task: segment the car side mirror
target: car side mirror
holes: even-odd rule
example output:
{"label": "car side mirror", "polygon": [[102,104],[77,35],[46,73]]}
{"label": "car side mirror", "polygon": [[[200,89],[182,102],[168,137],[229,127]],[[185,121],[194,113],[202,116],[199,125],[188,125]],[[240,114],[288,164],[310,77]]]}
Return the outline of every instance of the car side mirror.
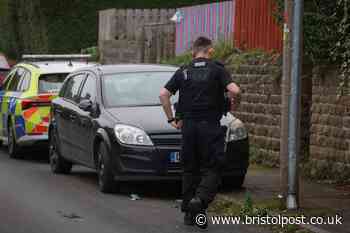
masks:
{"label": "car side mirror", "polygon": [[91,100],[85,99],[81,101],[80,100],[79,107],[79,108],[85,111],[86,111],[90,112],[92,109],[93,104]]}

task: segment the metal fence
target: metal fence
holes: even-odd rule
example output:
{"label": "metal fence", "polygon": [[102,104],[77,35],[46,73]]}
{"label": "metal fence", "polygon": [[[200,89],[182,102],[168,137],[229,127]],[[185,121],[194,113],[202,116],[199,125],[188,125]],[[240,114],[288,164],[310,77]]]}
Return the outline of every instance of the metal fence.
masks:
{"label": "metal fence", "polygon": [[219,2],[215,3],[181,8],[177,9],[179,21],[176,25],[176,54],[178,55],[190,49],[193,41],[199,36],[205,36],[210,38],[215,41],[222,40],[231,40],[234,27],[235,1],[226,1],[224,2]]}
{"label": "metal fence", "polygon": [[273,15],[274,8],[275,6],[272,0],[235,0],[236,4],[235,9],[235,18],[234,41],[236,46],[243,49],[254,49],[258,48],[263,49],[267,51],[273,51],[282,52],[282,29],[277,23]]}
{"label": "metal fence", "polygon": [[[99,30],[99,46],[102,62],[108,63],[131,62],[160,62],[162,59],[172,57],[174,54],[179,55],[190,49],[194,40],[200,36],[205,36],[210,38],[215,41],[234,41],[235,46],[244,49],[253,49],[260,48],[268,51],[272,50],[282,52],[282,31],[273,16],[273,0],[233,0],[229,1],[219,2],[176,9],[113,9],[100,11]],[[177,22],[172,22],[170,18]],[[172,17],[175,13],[176,17]]]}

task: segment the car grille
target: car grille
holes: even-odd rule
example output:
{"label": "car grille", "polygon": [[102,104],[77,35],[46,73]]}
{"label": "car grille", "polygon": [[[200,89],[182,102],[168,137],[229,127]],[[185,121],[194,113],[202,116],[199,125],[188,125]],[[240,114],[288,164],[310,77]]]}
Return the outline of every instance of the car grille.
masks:
{"label": "car grille", "polygon": [[180,134],[159,134],[155,135],[150,135],[150,137],[152,141],[156,146],[169,145],[181,145],[182,137],[182,135]]}

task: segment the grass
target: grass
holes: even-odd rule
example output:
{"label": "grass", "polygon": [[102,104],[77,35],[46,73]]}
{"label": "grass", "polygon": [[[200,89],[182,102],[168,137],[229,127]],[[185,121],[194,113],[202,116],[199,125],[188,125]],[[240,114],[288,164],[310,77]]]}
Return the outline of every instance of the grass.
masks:
{"label": "grass", "polygon": [[[245,199],[239,200],[233,198],[225,196],[219,196],[215,202],[211,205],[208,211],[215,215],[232,216],[245,216],[245,215],[253,217],[254,216],[275,216],[279,214],[284,216],[295,217],[304,215],[308,217],[313,216],[330,216],[335,215],[335,212],[329,209],[304,209],[297,211],[293,211],[291,212],[284,210],[284,206],[280,199],[277,198],[261,200],[256,199],[254,200],[248,192],[244,198]],[[297,225],[285,225],[283,228],[279,225],[260,225],[264,227],[268,227],[273,233],[312,233],[310,230],[304,229]]]}

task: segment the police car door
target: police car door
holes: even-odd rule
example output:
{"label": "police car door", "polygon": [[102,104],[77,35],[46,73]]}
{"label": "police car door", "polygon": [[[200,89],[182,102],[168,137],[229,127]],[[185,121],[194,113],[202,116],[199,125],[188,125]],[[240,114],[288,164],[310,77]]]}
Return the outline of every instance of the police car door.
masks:
{"label": "police car door", "polygon": [[7,122],[6,124],[7,116],[7,112],[8,114],[7,108],[5,103],[6,101],[6,96],[7,88],[10,82],[16,71],[16,68],[15,68],[8,74],[1,86],[0,91],[0,135],[2,139],[7,135]]}

